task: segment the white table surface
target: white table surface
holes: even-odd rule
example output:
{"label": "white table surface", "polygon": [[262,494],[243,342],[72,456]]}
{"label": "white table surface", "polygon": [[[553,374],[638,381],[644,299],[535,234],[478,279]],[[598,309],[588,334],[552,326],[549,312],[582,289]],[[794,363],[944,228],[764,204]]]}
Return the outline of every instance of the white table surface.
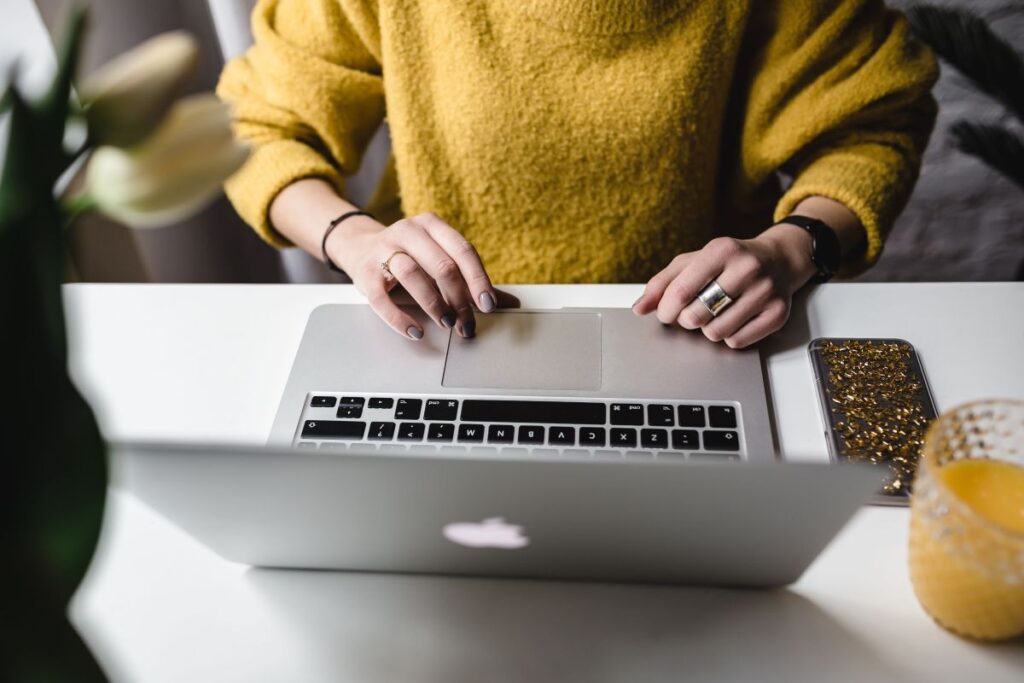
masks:
{"label": "white table surface", "polygon": [[[906,569],[907,510],[864,508],[791,589],[772,592],[248,569],[222,560],[128,494],[112,491],[100,551],[71,608],[72,619],[114,679],[128,681],[642,681],[657,680],[788,681],[1024,681],[1024,644],[981,645],[956,638],[933,624],[914,600]],[[73,375],[94,407],[108,439],[264,442],[307,317],[319,303],[359,301],[351,286],[73,285],[65,287]],[[788,459],[824,460],[826,450],[805,347],[816,336],[902,337],[917,346],[939,410],[977,398],[1024,396],[1024,284],[829,284],[798,300],[789,326],[764,346],[780,448]],[[627,306],[639,295],[640,286],[509,286],[528,307]]]}

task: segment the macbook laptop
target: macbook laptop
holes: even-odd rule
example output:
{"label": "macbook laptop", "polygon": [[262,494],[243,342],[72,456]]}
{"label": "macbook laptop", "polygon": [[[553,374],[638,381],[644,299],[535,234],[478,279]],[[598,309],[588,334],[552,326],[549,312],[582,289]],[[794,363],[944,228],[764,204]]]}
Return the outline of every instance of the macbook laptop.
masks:
{"label": "macbook laptop", "polygon": [[597,459],[582,454],[547,456],[490,455],[386,454],[353,446],[343,453],[324,449],[147,445],[116,445],[112,457],[112,479],[225,558],[254,566],[768,587],[794,582],[860,504],[866,501],[881,483],[882,473],[870,466],[717,460]]}
{"label": "macbook laptop", "polygon": [[755,350],[736,351],[707,340],[699,333],[661,324],[651,316],[640,318],[627,309],[504,310],[477,317],[477,336],[469,340],[437,327],[415,306],[407,309],[428,331],[417,343],[397,335],[363,305],[323,305],[311,313],[271,430],[270,444],[379,454],[460,455],[471,449],[476,456],[537,457],[561,456],[679,462],[700,459],[766,462],[775,459],[759,352]]}
{"label": "macbook laptop", "polygon": [[[266,449],[128,444],[115,449],[114,479],[227,559],[256,566],[777,587],[795,580],[880,480],[875,469],[775,462],[772,449],[761,363],[757,351],[736,352],[623,309],[510,310],[478,316],[476,338],[467,340],[434,327],[415,344],[394,334],[365,306],[325,305],[310,314]],[[420,311],[408,311],[429,326]]]}

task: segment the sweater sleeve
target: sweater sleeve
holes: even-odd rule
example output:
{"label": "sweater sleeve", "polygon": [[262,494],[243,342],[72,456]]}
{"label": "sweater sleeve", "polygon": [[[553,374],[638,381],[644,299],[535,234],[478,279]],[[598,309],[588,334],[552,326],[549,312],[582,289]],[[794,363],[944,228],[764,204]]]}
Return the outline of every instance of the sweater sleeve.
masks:
{"label": "sweater sleeve", "polygon": [[384,117],[384,97],[379,52],[379,26],[373,13],[354,0],[260,0],[252,14],[253,45],[244,55],[229,62],[223,72],[216,92],[233,107],[236,135],[254,148],[248,162],[226,183],[226,193],[243,219],[273,246],[291,246],[270,224],[267,212],[276,195],[295,180],[311,177],[324,178],[342,192],[344,175],[355,173],[368,143]]}
{"label": "sweater sleeve", "polygon": [[920,169],[921,157],[935,120],[936,106],[930,92],[938,73],[932,52],[913,38],[904,17],[877,0],[772,0],[755,4],[748,28],[750,50],[739,68],[747,71],[737,187],[751,194],[779,170],[794,178],[775,207],[775,220],[782,220],[806,197],[820,195],[841,202],[859,217],[867,233],[866,251],[843,268],[843,275],[852,275],[869,267],[879,256],[887,233],[908,199]]}

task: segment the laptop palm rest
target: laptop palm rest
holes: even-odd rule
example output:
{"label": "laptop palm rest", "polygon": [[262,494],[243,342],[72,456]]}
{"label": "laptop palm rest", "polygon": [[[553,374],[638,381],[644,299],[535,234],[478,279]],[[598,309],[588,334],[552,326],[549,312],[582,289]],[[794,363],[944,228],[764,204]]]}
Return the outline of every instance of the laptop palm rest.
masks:
{"label": "laptop palm rest", "polygon": [[524,312],[508,311],[485,316],[477,316],[477,336],[471,340],[452,334],[443,375],[442,385],[451,388],[494,389],[600,390],[602,380],[602,314],[590,312]]}

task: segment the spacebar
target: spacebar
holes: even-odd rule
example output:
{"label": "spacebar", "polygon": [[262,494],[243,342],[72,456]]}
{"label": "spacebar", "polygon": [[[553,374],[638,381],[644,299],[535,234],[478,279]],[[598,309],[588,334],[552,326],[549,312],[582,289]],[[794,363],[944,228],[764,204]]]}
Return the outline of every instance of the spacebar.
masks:
{"label": "spacebar", "polygon": [[463,401],[461,420],[480,422],[517,422],[547,424],[606,424],[606,406],[602,403],[549,401],[495,400],[482,400],[468,399]]}

